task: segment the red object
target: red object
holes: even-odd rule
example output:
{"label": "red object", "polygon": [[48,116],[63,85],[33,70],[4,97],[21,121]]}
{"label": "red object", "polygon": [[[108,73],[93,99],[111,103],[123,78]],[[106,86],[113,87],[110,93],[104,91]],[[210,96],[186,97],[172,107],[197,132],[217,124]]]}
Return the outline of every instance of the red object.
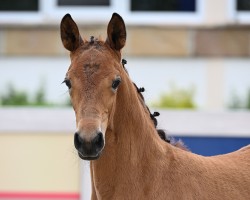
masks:
{"label": "red object", "polygon": [[42,199],[46,200],[49,199],[54,199],[71,200],[79,200],[80,198],[80,194],[78,193],[74,193],[48,192],[1,192],[0,190],[0,199],[37,199],[41,200]]}

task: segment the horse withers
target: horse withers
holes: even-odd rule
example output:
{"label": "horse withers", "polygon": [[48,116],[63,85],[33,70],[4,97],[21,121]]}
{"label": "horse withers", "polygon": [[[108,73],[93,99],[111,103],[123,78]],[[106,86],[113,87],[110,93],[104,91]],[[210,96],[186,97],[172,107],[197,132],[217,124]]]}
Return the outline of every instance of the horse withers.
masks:
{"label": "horse withers", "polygon": [[150,113],[140,94],[129,77],[121,62],[122,58],[121,51],[126,42],[126,29],[123,19],[118,14],[114,13],[107,27],[107,39],[103,40],[99,38],[91,37],[89,41],[81,37],[77,26],[69,14],[65,15],[61,22],[61,37],[64,47],[70,51],[71,64],[66,74],[64,82],[68,86],[72,104],[75,112],[77,129],[74,138],[74,144],[81,159],[90,160],[90,166],[92,182],[92,199],[117,200],[123,199],[130,200],[138,199],[163,200],[169,199],[188,200],[211,200],[234,199],[245,200],[250,199],[250,145],[230,154],[209,157],[204,157],[178,148],[163,140],[159,137]]}

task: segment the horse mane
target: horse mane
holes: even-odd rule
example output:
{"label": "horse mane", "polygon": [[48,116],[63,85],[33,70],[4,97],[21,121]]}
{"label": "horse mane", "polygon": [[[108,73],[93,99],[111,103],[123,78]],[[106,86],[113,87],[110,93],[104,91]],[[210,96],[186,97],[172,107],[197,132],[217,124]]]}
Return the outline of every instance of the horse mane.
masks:
{"label": "horse mane", "polygon": [[[145,99],[142,93],[146,90],[145,89],[144,87],[140,87],[140,88],[133,82],[134,85],[141,99],[149,113],[151,120],[152,120],[158,134],[161,139],[168,143],[172,144],[174,146],[184,150],[189,151],[189,150],[186,146],[181,140],[175,141],[175,139],[171,137],[169,137],[164,129],[159,129],[157,128],[158,122],[156,117],[157,117],[161,114],[158,112],[151,113],[151,112],[148,106],[146,105],[145,100]],[[125,66],[126,63],[127,65],[127,61],[124,59],[122,59],[122,63],[123,67],[127,74],[128,74],[128,72]]]}

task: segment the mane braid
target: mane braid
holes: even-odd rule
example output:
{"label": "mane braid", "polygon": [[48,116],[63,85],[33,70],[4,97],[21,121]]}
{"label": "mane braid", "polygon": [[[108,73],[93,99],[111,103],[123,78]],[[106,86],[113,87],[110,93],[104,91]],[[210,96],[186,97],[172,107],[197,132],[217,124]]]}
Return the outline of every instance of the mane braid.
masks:
{"label": "mane braid", "polygon": [[90,44],[93,44],[95,40],[93,39],[95,39],[94,36],[91,36],[90,39]]}
{"label": "mane braid", "polygon": [[[166,132],[162,129],[157,129],[158,122],[156,118],[156,117],[160,115],[160,113],[159,112],[155,112],[152,114],[148,106],[146,105],[144,97],[141,93],[145,91],[144,87],[138,88],[136,84],[133,82],[134,85],[140,97],[143,101],[149,113],[150,117],[153,122],[158,134],[162,140],[167,141],[165,142],[169,143],[171,142],[169,138],[167,136]],[[126,68],[125,69],[125,64],[127,64],[127,61],[124,59],[122,59],[122,65],[127,74],[128,74],[128,72]]]}

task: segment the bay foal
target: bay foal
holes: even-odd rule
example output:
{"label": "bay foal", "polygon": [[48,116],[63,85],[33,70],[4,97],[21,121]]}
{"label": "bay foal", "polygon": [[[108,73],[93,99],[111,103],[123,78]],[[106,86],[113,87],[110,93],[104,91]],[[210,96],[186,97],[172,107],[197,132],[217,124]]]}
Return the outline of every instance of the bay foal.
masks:
{"label": "bay foal", "polygon": [[123,20],[118,14],[114,13],[107,27],[107,37],[105,41],[91,37],[90,41],[81,38],[78,27],[69,14],[65,15],[61,22],[61,37],[64,47],[70,51],[71,64],[69,68],[64,81],[68,87],[76,117],[77,130],[74,137],[74,143],[80,157],[85,160],[91,160],[90,164],[92,180],[92,200],[122,200],[163,200],[167,199],[180,200],[212,200],[216,199],[221,200],[229,199],[238,200],[245,200],[250,199],[250,145],[230,154],[211,157],[203,157],[177,148],[161,139],[158,135],[147,108],[121,63],[121,49],[125,46],[126,38],[126,28]]}

